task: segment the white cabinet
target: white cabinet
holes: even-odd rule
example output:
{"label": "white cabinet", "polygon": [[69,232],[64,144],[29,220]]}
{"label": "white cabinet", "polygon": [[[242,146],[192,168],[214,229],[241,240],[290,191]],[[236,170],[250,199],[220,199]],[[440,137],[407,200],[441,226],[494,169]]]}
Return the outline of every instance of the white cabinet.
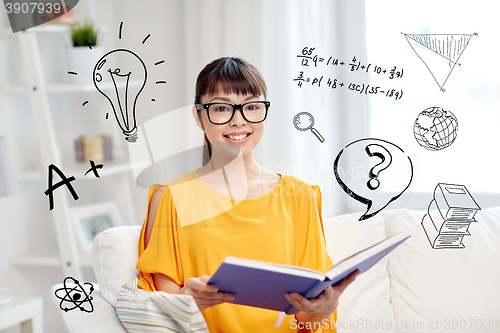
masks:
{"label": "white cabinet", "polygon": [[[48,167],[51,163],[55,165],[68,177],[73,176],[84,182],[91,177],[84,177],[85,172],[90,168],[90,163],[77,163],[62,151],[57,139],[57,130],[54,124],[53,114],[56,110],[52,105],[51,100],[53,95],[99,94],[93,85],[52,84],[48,86],[45,82],[41,56],[37,39],[43,33],[55,34],[64,33],[68,28],[64,26],[49,25],[35,28],[15,34],[0,31],[0,38],[18,38],[25,79],[25,83],[12,85],[6,84],[0,85],[0,94],[4,94],[8,98],[30,98],[32,112],[25,110],[16,110],[16,112],[25,112],[27,117],[33,117],[41,160],[41,168],[20,172],[19,176],[21,181],[40,181],[47,185]],[[66,276],[72,276],[78,279],[82,279],[81,266],[92,266],[91,256],[81,256],[75,236],[75,231],[70,220],[70,201],[67,188],[63,186],[53,192],[54,208],[51,212],[57,239],[57,248],[53,245],[47,244],[47,248],[34,253],[16,257],[11,260],[14,265],[44,266],[61,266]],[[118,203],[124,223],[130,225],[135,214],[130,190],[131,170],[125,143],[115,141],[120,139],[119,130],[115,130],[112,135],[114,141],[114,147],[121,147],[115,151],[113,161],[103,162],[104,167],[98,171],[100,178],[110,177],[113,190],[112,200]],[[95,191],[99,191],[99,183],[95,182],[96,186]],[[53,183],[59,182],[59,178],[54,178]]]}

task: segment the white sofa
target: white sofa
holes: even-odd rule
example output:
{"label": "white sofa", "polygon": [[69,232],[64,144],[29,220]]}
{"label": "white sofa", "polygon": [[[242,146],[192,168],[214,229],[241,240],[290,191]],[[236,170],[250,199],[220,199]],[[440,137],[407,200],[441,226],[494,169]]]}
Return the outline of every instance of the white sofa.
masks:
{"label": "white sofa", "polygon": [[[472,234],[464,239],[465,249],[432,249],[420,223],[426,211],[398,210],[382,212],[370,219],[362,222],[356,221],[361,214],[353,214],[324,219],[328,250],[333,263],[369,245],[401,231],[409,232],[413,236],[369,271],[357,278],[341,297],[336,326],[339,332],[405,332],[500,332],[500,207],[484,209],[476,214],[477,223],[473,223],[468,231]],[[95,311],[91,313],[76,311],[64,312],[57,309],[56,314],[63,332],[125,332],[113,310],[119,288],[138,272],[135,268],[137,257],[137,242],[140,226],[110,228],[98,235],[94,242],[94,268],[98,284],[93,294]],[[54,298],[52,308],[58,307],[58,302]],[[50,292],[54,290],[62,286],[56,284]]]}

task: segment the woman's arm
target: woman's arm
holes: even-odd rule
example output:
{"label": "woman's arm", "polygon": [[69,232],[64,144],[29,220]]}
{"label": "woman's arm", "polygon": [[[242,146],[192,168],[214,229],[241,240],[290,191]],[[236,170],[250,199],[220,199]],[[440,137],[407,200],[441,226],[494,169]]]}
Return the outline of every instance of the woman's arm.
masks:
{"label": "woman's arm", "polygon": [[[188,294],[193,296],[200,310],[203,310],[209,307],[226,302],[232,302],[235,297],[231,294],[219,292],[217,286],[209,285],[207,283],[210,278],[209,276],[195,277],[189,278],[186,282],[185,286],[180,286],[167,276],[159,273],[152,274],[156,290],[160,291],[164,291],[171,294]],[[149,243],[154,225],[158,207],[161,196],[165,187],[161,187],[152,196],[150,204],[146,232],[145,247],[147,247]]]}
{"label": "woman's arm", "polygon": [[[145,242],[145,247],[147,247],[149,243],[151,236],[155,220],[160,199],[162,194],[165,187],[161,187],[152,196],[149,208],[148,218],[146,231]],[[157,290],[165,291],[165,292],[173,294],[178,293],[181,287],[170,278],[165,275],[160,273],[155,273],[157,274],[152,274],[155,286]]]}
{"label": "woman's arm", "polygon": [[[322,327],[323,319],[329,319],[339,304],[339,298],[348,285],[354,281],[359,272],[357,269],[347,277],[333,286],[327,287],[317,298],[309,300],[297,293],[286,293],[285,296],[292,305],[300,311],[295,317],[297,321],[303,324],[303,327]],[[312,188],[312,196],[315,202],[310,205],[310,222],[316,219],[318,223],[313,225],[315,227],[315,234],[322,237],[316,238],[313,244],[309,245],[319,253],[322,253],[328,256],[326,249],[326,240],[324,234],[323,226],[321,218],[321,192]],[[324,265],[316,268],[325,269]],[[330,259],[328,264],[331,265]]]}

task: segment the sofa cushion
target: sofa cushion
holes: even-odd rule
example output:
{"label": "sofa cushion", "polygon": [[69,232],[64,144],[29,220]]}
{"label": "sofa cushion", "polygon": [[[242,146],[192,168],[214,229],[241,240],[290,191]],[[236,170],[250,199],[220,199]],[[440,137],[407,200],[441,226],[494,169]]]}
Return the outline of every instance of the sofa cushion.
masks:
{"label": "sofa cushion", "polygon": [[500,290],[499,286],[500,276],[500,207],[481,210],[476,215],[477,222],[472,223],[469,228],[470,236],[465,236],[463,249],[433,249],[421,224],[425,211],[398,210],[393,213],[386,226],[388,236],[401,231],[409,233],[413,236],[389,255],[389,273],[391,277],[391,300],[394,310],[396,322],[399,326],[398,333],[432,331],[474,332],[486,329],[493,330],[495,319],[497,330],[500,311]]}
{"label": "sofa cushion", "polygon": [[[383,333],[395,332],[394,327],[394,317],[389,297],[390,280],[387,271],[388,258],[386,257],[366,272],[361,275],[345,290],[340,299],[336,326],[339,332],[364,332],[372,330]],[[353,214],[324,219],[325,236],[327,241],[327,248],[333,264],[357,252],[386,238],[383,218],[377,215],[363,222],[358,221],[360,214]]]}
{"label": "sofa cushion", "polygon": [[114,307],[121,287],[133,277],[139,275],[139,270],[135,268],[138,260],[138,242],[141,226],[121,226],[104,230],[96,236],[93,242],[93,262],[94,270],[101,293],[104,299]]}

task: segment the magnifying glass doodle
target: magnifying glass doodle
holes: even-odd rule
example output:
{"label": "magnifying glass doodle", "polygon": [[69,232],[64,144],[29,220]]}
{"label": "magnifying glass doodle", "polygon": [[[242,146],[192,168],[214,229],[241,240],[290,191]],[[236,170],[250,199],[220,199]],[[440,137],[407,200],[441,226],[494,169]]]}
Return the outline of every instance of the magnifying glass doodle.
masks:
{"label": "magnifying glass doodle", "polygon": [[[311,130],[312,133],[323,143],[325,140],[318,131],[314,128],[313,129],[314,121],[314,117],[308,112],[300,112],[294,117],[293,121],[294,125],[297,130],[302,131]],[[306,116],[303,118],[307,118],[309,119],[305,121],[301,121],[301,116]]]}

